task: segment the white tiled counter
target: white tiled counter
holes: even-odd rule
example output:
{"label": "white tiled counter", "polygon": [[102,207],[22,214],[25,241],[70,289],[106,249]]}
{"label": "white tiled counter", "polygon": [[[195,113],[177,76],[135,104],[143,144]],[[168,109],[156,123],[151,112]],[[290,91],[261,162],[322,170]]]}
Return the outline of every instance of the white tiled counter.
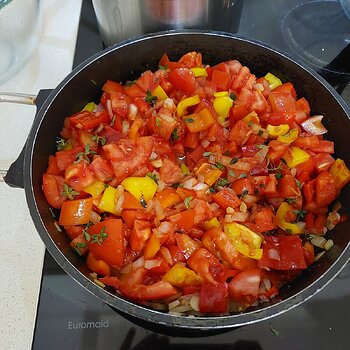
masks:
{"label": "white tiled counter", "polygon": [[[44,253],[44,246],[32,222],[25,198],[24,190],[11,188],[4,183],[0,183],[0,263],[1,269],[0,306],[0,349],[30,349],[32,340]],[[81,4],[82,0],[41,0],[42,18],[42,31],[39,44],[29,62],[10,80],[0,86],[0,92],[17,92],[37,94],[40,89],[53,88],[70,72],[72,68]],[[0,103],[0,170],[7,169],[20,153],[31,127],[36,111],[35,107]]]}

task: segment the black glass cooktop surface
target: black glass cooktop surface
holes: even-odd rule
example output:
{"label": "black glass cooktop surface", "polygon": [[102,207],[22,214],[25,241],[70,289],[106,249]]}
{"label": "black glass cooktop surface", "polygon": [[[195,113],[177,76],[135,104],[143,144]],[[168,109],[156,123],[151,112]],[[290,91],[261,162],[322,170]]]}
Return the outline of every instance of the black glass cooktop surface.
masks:
{"label": "black glass cooktop surface", "polygon": [[[84,289],[62,270],[46,251],[32,349],[123,349],[153,349],[157,346],[168,349],[213,349],[217,350],[230,349],[256,350],[267,349],[301,350],[308,349],[347,349],[349,340],[350,311],[350,264],[327,286],[317,295],[300,306],[284,314],[263,322],[238,328],[221,334],[205,336],[174,336],[157,333],[140,327],[128,321],[107,305],[103,303]],[[350,61],[348,48],[350,33],[347,29],[350,22],[341,11],[340,4],[328,4],[335,1],[315,1],[309,2],[297,0],[273,1],[245,0],[243,6],[238,33],[265,42],[302,60],[318,71],[334,86],[349,105],[350,103],[350,91],[348,79]],[[104,47],[97,30],[91,0],[83,0],[83,4],[78,36],[74,66]],[[319,34],[321,26],[314,25],[314,12],[321,7],[325,7],[319,20],[330,21],[329,13],[338,18],[333,24],[333,30],[337,30],[337,40],[332,47],[327,41],[332,29]],[[296,30],[298,26],[303,26],[310,31],[309,38],[300,38]],[[312,31],[318,31],[314,34],[315,40],[311,45]]]}

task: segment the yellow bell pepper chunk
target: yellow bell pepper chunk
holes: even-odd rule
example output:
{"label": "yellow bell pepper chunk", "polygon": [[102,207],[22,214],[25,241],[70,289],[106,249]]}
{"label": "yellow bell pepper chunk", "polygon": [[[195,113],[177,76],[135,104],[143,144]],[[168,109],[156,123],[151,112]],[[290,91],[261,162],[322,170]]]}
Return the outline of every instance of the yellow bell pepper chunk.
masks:
{"label": "yellow bell pepper chunk", "polygon": [[235,248],[242,254],[250,258],[258,260],[262,258],[263,249],[261,248],[262,240],[261,236],[256,233],[245,226],[234,222],[232,223],[228,223],[224,225],[224,231],[229,238],[232,242]]}
{"label": "yellow bell pepper chunk", "polygon": [[222,91],[214,93],[214,97],[221,97],[228,96],[228,91]]}
{"label": "yellow bell pepper chunk", "polygon": [[282,81],[277,77],[271,73],[267,73],[265,76],[265,78],[268,82],[271,90],[272,90],[277,87],[281,85],[282,85]]}
{"label": "yellow bell pepper chunk", "polygon": [[291,144],[293,142],[297,139],[299,133],[297,129],[291,129],[288,133],[278,136],[277,140],[281,142],[288,143],[286,144]]}
{"label": "yellow bell pepper chunk", "polygon": [[148,176],[144,176],[146,177],[129,177],[123,180],[121,184],[124,188],[127,191],[131,194],[137,199],[140,200],[142,196],[145,200],[149,200],[153,198],[155,194],[157,189],[157,184]]}
{"label": "yellow bell pepper chunk", "polygon": [[345,186],[350,180],[350,171],[343,160],[338,158],[333,164],[330,169],[330,173],[333,177],[335,181],[335,185],[337,189],[338,190],[339,190]]}
{"label": "yellow bell pepper chunk", "polygon": [[181,163],[180,168],[183,174],[188,175],[190,174],[190,171],[188,167],[183,163]]}
{"label": "yellow bell pepper chunk", "polygon": [[206,69],[201,67],[193,67],[195,68],[191,68],[191,70],[194,74],[197,77],[204,76],[208,76]]}
{"label": "yellow bell pepper chunk", "polygon": [[206,163],[202,163],[198,170],[196,172],[196,176],[199,177],[203,177],[205,183],[211,186],[216,182],[221,175],[222,171],[218,169],[213,168],[212,164]]}
{"label": "yellow bell pepper chunk", "polygon": [[216,217],[214,217],[208,221],[204,222],[203,225],[205,230],[208,230],[212,228],[217,227],[219,228],[221,226],[220,223]]}
{"label": "yellow bell pepper chunk", "polygon": [[276,213],[276,222],[279,227],[288,233],[297,234],[303,233],[302,232],[301,228],[297,225],[292,223],[287,222],[285,218],[288,212],[292,211],[293,210],[291,206],[286,202],[282,202],[278,209]]}
{"label": "yellow bell pepper chunk", "polygon": [[215,111],[219,118],[227,118],[227,117],[229,114],[230,108],[231,108],[233,104],[233,101],[228,95],[225,91],[226,95],[222,96],[215,97],[215,98],[213,102],[213,107]]}
{"label": "yellow bell pepper chunk", "polygon": [[254,111],[251,112],[242,119],[245,123],[250,124],[248,123],[260,124],[260,120],[257,113]]}
{"label": "yellow bell pepper chunk", "polygon": [[269,137],[274,138],[276,138],[282,135],[283,135],[287,134],[290,128],[288,124],[281,124],[277,126],[275,126],[268,124],[266,129],[269,135]]}
{"label": "yellow bell pepper chunk", "polygon": [[98,208],[103,212],[109,212],[113,214],[119,214],[115,209],[117,201],[118,200],[120,195],[119,191],[115,188],[110,186],[108,186],[104,191],[101,199],[98,205]]}
{"label": "yellow bell pepper chunk", "polygon": [[105,188],[105,183],[101,181],[96,181],[91,184],[83,189],[83,191],[92,195],[92,197],[95,197],[99,195],[104,191],[106,187]]}
{"label": "yellow bell pepper chunk", "polygon": [[306,152],[300,148],[296,147],[291,147],[291,153],[286,155],[284,158],[286,161],[288,167],[291,168],[295,167],[297,165],[302,163],[306,161],[310,158],[310,155]]}
{"label": "yellow bell pepper chunk", "polygon": [[96,104],[94,102],[90,102],[86,104],[82,110],[82,111],[86,111],[93,112],[96,107]]}
{"label": "yellow bell pepper chunk", "polygon": [[179,264],[176,264],[164,275],[163,280],[167,281],[174,286],[180,288],[182,288],[186,286],[196,285],[200,284],[202,280],[200,276],[198,276],[195,272],[191,270],[186,267]]}
{"label": "yellow bell pepper chunk", "polygon": [[156,96],[158,99],[158,101],[162,101],[168,98],[168,96],[164,90],[159,84],[152,92],[152,96]]}
{"label": "yellow bell pepper chunk", "polygon": [[181,117],[186,113],[188,107],[196,105],[200,103],[200,99],[198,95],[196,95],[191,97],[190,97],[180,101],[177,106],[177,114],[180,118]]}

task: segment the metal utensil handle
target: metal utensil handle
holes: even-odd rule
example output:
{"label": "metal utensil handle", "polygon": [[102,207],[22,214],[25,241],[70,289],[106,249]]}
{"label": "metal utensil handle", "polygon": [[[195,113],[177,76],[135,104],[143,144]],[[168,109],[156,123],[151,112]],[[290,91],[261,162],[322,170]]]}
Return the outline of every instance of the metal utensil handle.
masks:
{"label": "metal utensil handle", "polygon": [[15,103],[19,104],[34,105],[36,104],[37,95],[18,93],[6,93],[8,92],[1,93],[0,91],[0,102]]}

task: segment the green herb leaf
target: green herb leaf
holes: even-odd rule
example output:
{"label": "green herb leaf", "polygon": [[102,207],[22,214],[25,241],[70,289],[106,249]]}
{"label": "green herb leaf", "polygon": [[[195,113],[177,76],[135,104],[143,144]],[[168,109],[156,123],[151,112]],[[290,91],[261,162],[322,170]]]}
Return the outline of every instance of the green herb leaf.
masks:
{"label": "green herb leaf", "polygon": [[217,184],[217,186],[225,187],[226,186],[231,183],[227,180],[229,179],[223,178],[222,179],[218,179]]}
{"label": "green herb leaf", "polygon": [[169,68],[168,67],[166,64],[165,66],[159,65],[159,69],[165,71]]}
{"label": "green herb leaf", "polygon": [[296,202],[298,200],[295,198],[286,198],[286,202],[289,204],[292,204]]}
{"label": "green herb leaf", "polygon": [[262,136],[263,134],[263,130],[260,129],[258,132],[258,136]]}
{"label": "green herb leaf", "polygon": [[299,180],[295,178],[295,181],[299,189],[301,189],[303,185],[302,184]]}
{"label": "green herb leaf", "polygon": [[275,176],[277,180],[280,180],[283,176],[283,174],[279,172],[275,173]]}
{"label": "green herb leaf", "polygon": [[203,157],[208,157],[213,153],[211,152],[204,152],[203,155]]}
{"label": "green herb leaf", "polygon": [[96,134],[91,138],[93,142],[94,141],[98,144],[99,142],[102,146],[105,145],[107,140],[106,139],[104,136],[100,136]]}
{"label": "green herb leaf", "polygon": [[231,152],[228,150],[224,152],[225,157],[226,156],[230,156]]}
{"label": "green herb leaf", "polygon": [[146,93],[145,101],[150,105],[153,107],[157,101],[158,99],[158,97],[157,96],[153,96],[151,92],[152,91],[147,90]]}
{"label": "green herb leaf", "polygon": [[247,176],[247,174],[243,173],[239,175],[238,179],[246,178]]}
{"label": "green herb leaf", "polygon": [[108,236],[108,234],[104,231],[106,230],[106,226],[103,226],[101,230],[98,234],[93,234],[91,237],[91,244],[98,243],[99,245],[103,245],[102,244]]}
{"label": "green herb leaf", "polygon": [[180,183],[173,183],[171,186],[171,187],[176,189],[177,188],[180,186]]}
{"label": "green herb leaf", "polygon": [[179,129],[175,128],[172,133],[171,136],[171,140],[174,142],[178,140],[179,140],[178,130]]}
{"label": "green herb leaf", "polygon": [[254,195],[257,196],[259,196],[259,190],[257,187],[254,191]]}
{"label": "green herb leaf", "polygon": [[90,146],[91,145],[87,144],[85,146],[85,151],[83,152],[78,153],[76,157],[76,163],[80,162],[81,160],[85,160],[89,162],[90,162],[89,155],[95,155],[97,152],[93,150],[90,150]]}
{"label": "green herb leaf", "polygon": [[125,85],[128,87],[132,86],[132,85],[136,84],[136,80],[131,80],[133,81],[126,81]]}
{"label": "green herb leaf", "polygon": [[239,160],[240,159],[235,157],[233,158],[232,158],[229,164],[231,165],[237,163]]}
{"label": "green herb leaf", "polygon": [[254,124],[251,120],[248,124],[249,127],[253,126],[253,124]]}
{"label": "green herb leaf", "polygon": [[307,214],[307,211],[305,210],[294,210],[291,212],[295,215],[297,215],[296,221],[301,221],[299,220],[304,219],[306,214]]}
{"label": "green herb leaf", "polygon": [[256,147],[256,148],[260,150],[266,147],[266,146],[262,144],[258,144],[254,146]]}
{"label": "green herb leaf", "polygon": [[219,169],[221,170],[225,170],[225,166],[221,163],[220,162],[216,162],[214,165]]}
{"label": "green herb leaf", "polygon": [[85,249],[86,247],[86,243],[84,242],[77,242],[76,244],[75,242],[74,248],[77,253],[81,256],[82,254],[81,249]]}
{"label": "green herb leaf", "polygon": [[51,216],[53,219],[57,217],[56,216],[54,212],[53,213],[53,209],[49,207],[48,209],[51,215]]}
{"label": "green herb leaf", "polygon": [[66,184],[63,185],[64,188],[62,194],[62,196],[66,197],[71,200],[73,200],[76,196],[80,194],[80,192],[74,191],[74,189]]}
{"label": "green herb leaf", "polygon": [[194,121],[194,119],[192,118],[186,118],[183,120],[187,123],[193,123]]}
{"label": "green herb leaf", "polygon": [[271,323],[269,323],[269,327],[271,331],[275,336],[279,336],[280,332],[272,327]]}
{"label": "green herb leaf", "polygon": [[62,138],[57,138],[56,144],[57,150],[63,150],[67,144],[68,141],[67,141]]}
{"label": "green herb leaf", "polygon": [[230,176],[235,177],[236,177],[236,176],[233,170],[231,169],[229,169],[228,172]]}
{"label": "green herb leaf", "polygon": [[286,228],[286,230],[285,231],[290,234],[292,234],[293,233],[291,229],[290,228]]}
{"label": "green herb leaf", "polygon": [[159,182],[156,176],[156,174],[152,174],[151,172],[148,172],[147,175],[149,177],[158,185],[159,185]]}
{"label": "green herb leaf", "polygon": [[185,205],[188,210],[190,206],[190,203],[193,198],[192,196],[189,196],[185,198],[184,201],[184,205]]}
{"label": "green herb leaf", "polygon": [[155,122],[156,122],[156,126],[159,127],[161,126],[161,121],[159,117],[156,117]]}

